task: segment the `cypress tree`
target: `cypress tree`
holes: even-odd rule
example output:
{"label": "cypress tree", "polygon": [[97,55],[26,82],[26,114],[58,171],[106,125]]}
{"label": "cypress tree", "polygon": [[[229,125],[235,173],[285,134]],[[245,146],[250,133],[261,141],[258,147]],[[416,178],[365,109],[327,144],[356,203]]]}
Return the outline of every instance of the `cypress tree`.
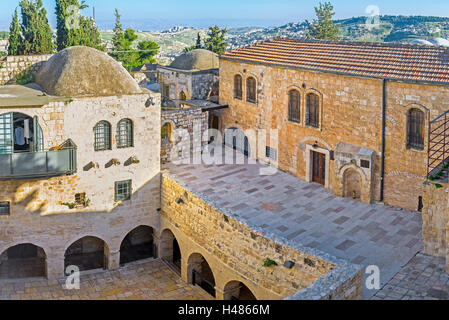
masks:
{"label": "cypress tree", "polygon": [[42,0],[22,0],[19,4],[21,8],[22,23],[23,47],[23,54],[42,54],[51,53],[53,50],[53,45],[51,29],[48,23],[47,13],[43,5]]}
{"label": "cypress tree", "polygon": [[121,22],[121,16],[118,11],[118,9],[115,9],[115,26],[113,30],[114,31],[113,40],[112,38],[113,46],[113,50],[114,52],[110,55],[113,57],[117,60],[122,62],[124,55],[124,53],[117,51],[121,51],[123,50],[124,34],[123,28]]}
{"label": "cypress tree", "polygon": [[18,55],[23,54],[23,52],[21,42],[21,31],[20,24],[18,16],[17,10],[16,8],[13,17],[13,19],[10,26],[9,41],[8,51],[8,55]]}
{"label": "cypress tree", "polygon": [[200,33],[197,34],[196,49],[201,49],[202,47],[202,42],[201,38]]}

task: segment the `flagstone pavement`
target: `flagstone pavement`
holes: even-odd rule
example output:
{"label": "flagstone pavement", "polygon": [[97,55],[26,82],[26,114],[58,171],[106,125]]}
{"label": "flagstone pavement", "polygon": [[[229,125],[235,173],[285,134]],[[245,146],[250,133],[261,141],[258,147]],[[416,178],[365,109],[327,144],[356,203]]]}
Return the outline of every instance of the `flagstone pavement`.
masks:
{"label": "flagstone pavement", "polygon": [[29,279],[9,281],[0,281],[0,300],[116,300],[209,300],[214,299],[199,287],[187,284],[164,263],[160,260],[150,259],[132,263],[114,271],[101,270],[81,275],[79,290],[66,290],[64,279],[52,281],[44,279]]}
{"label": "flagstone pavement", "polygon": [[[421,234],[422,220],[419,213],[391,207],[380,204],[365,204],[352,199],[337,197],[317,183],[308,183],[286,173],[279,171],[273,175],[260,175],[262,164],[248,164],[196,165],[182,165],[168,164],[164,166],[173,178],[186,186],[191,190],[205,196],[220,206],[244,218],[250,226],[261,228],[273,234],[294,241],[303,246],[314,248],[351,262],[365,266],[376,265],[380,268],[381,286],[385,284],[422,249],[422,238]],[[368,299],[378,291],[364,288],[364,298]]]}

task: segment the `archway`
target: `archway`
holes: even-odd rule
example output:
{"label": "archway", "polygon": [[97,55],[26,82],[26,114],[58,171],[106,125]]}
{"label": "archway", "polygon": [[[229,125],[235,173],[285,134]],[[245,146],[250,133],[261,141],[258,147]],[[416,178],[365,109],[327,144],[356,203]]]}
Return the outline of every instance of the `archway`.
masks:
{"label": "archway", "polygon": [[154,257],[154,249],[153,232],[153,228],[146,226],[139,226],[128,233],[121,243],[120,252],[120,265],[124,264],[153,257]]}
{"label": "archway", "polygon": [[194,253],[188,258],[188,263],[187,270],[189,283],[199,286],[207,292],[214,297],[216,296],[215,287],[215,279],[212,271],[208,263],[202,255],[198,253]]}
{"label": "archway", "polygon": [[361,197],[361,177],[360,173],[356,170],[352,168],[348,168],[344,173],[343,177],[344,193],[344,197],[347,197],[359,200]]}
{"label": "archway", "polygon": [[172,264],[180,273],[181,270],[181,252],[178,241],[172,232],[168,228],[162,232],[161,237],[161,258]]}
{"label": "archway", "polygon": [[224,300],[257,300],[256,298],[249,288],[243,283],[239,281],[231,281],[226,284],[226,285],[224,289]]}
{"label": "archway", "polygon": [[107,246],[105,242],[99,238],[90,236],[86,236],[78,240],[72,244],[68,247],[65,253],[65,258],[64,263],[66,270],[67,266],[74,265],[78,267],[80,271],[83,271],[97,269],[105,269],[107,264],[106,259]]}
{"label": "archway", "polygon": [[25,114],[17,112],[11,112],[0,115],[0,154],[6,154],[30,152],[37,152],[43,150],[43,132],[38,122],[37,117],[31,117]]}
{"label": "archway", "polygon": [[245,156],[250,157],[251,153],[250,143],[249,142],[248,138],[243,131],[237,128],[231,127],[233,128],[230,128],[225,131],[224,144],[229,147],[244,154]]}
{"label": "archway", "polygon": [[35,245],[27,243],[29,244],[20,244],[9,248],[0,255],[0,279],[16,279],[25,278],[46,277],[46,255],[43,249]]}

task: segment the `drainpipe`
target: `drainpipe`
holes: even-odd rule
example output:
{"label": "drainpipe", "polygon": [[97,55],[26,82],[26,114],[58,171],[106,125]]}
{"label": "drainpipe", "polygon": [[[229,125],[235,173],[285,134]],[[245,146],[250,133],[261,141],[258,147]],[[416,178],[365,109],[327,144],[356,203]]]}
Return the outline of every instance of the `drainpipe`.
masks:
{"label": "drainpipe", "polygon": [[380,201],[383,202],[384,198],[384,185],[385,163],[385,151],[386,119],[386,84],[387,80],[386,79],[382,79],[382,135],[381,156],[381,171],[380,192]]}

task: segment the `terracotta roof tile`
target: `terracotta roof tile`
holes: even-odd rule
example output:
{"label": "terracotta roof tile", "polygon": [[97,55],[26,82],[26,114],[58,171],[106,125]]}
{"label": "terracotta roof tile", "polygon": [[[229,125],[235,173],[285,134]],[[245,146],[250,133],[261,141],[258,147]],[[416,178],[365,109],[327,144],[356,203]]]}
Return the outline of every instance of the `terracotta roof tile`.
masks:
{"label": "terracotta roof tile", "polygon": [[434,82],[449,84],[449,49],[444,47],[383,43],[328,41],[297,39],[273,39],[259,44],[226,52],[220,56],[225,59],[236,59],[249,62],[300,68],[304,69],[370,77],[403,80]]}

